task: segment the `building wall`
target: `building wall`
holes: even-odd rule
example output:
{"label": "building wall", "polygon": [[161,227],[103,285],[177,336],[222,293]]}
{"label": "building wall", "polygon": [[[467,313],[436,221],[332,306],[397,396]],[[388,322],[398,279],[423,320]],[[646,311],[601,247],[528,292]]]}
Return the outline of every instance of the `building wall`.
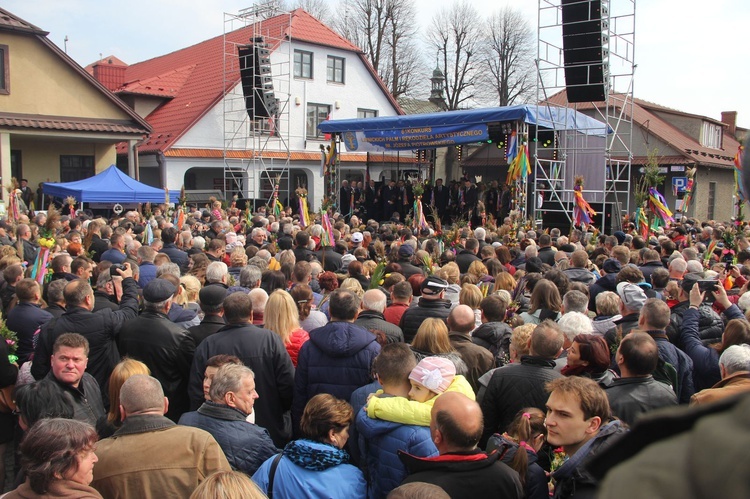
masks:
{"label": "building wall", "polygon": [[82,76],[62,60],[45,45],[35,37],[3,32],[2,43],[9,45],[10,74],[10,95],[0,95],[0,108],[3,112],[75,117],[119,119],[133,121],[126,112],[119,108]]}
{"label": "building wall", "polygon": [[657,111],[651,111],[656,115],[673,126],[677,128],[696,141],[700,142],[702,124],[703,120],[695,117],[684,116],[682,115]]}
{"label": "building wall", "polygon": [[[356,119],[358,109],[377,110],[380,117],[397,115],[396,110],[359,57],[351,52],[309,44],[292,42],[292,52],[288,43],[283,43],[271,56],[272,68],[276,71],[293,71],[293,65],[288,62],[295,48],[313,53],[313,77],[309,79],[281,76],[274,77],[274,88],[278,95],[283,95],[285,87],[290,95],[286,110],[281,116],[278,126],[278,132],[287,139],[283,142],[266,134],[253,135],[242,94],[241,85],[237,85],[224,100],[213,107],[189,130],[175,143],[174,148],[193,148],[219,150],[230,149],[248,150],[285,151],[287,146],[292,151],[320,152],[320,146],[330,144],[323,138],[308,138],[306,133],[307,103],[331,105],[330,119]],[[192,167],[217,168],[216,177],[223,177],[223,160],[167,158],[167,188],[180,189],[184,182],[184,174]],[[320,163],[311,161],[295,161],[290,163],[290,169],[302,169],[308,173],[309,198],[317,208],[325,195]],[[327,55],[345,58],[344,84],[327,82]],[[362,152],[362,162],[342,164],[342,170],[365,170],[366,154]],[[374,167],[370,169],[372,177],[377,179],[381,169]],[[229,137],[233,137],[231,142],[226,142]]]}
{"label": "building wall", "polygon": [[23,177],[28,179],[30,185],[35,186],[40,182],[60,182],[60,155],[75,155],[94,156],[95,169],[97,173],[116,163],[116,149],[114,144],[52,139],[41,137],[24,136],[12,135],[11,149],[21,151]]}
{"label": "building wall", "polygon": [[709,182],[716,182],[716,187],[714,213],[713,219],[721,221],[729,221],[735,214],[735,208],[734,204],[735,200],[734,175],[732,170],[728,170],[715,168],[702,168],[696,172],[694,201],[687,214],[701,220],[708,220]]}

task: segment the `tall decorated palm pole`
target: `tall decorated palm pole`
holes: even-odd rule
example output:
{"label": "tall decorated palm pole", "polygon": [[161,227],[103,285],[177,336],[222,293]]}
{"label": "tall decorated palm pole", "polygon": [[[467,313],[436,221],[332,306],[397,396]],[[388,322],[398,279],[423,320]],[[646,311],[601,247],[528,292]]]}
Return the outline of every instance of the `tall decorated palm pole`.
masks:
{"label": "tall decorated palm pole", "polygon": [[638,231],[642,237],[648,238],[650,232],[656,230],[661,226],[668,226],[674,220],[663,196],[658,190],[658,186],[664,182],[665,177],[660,174],[658,163],[658,150],[654,149],[648,152],[648,159],[641,178],[637,181],[634,194],[636,205],[636,211],[634,217],[637,223]]}

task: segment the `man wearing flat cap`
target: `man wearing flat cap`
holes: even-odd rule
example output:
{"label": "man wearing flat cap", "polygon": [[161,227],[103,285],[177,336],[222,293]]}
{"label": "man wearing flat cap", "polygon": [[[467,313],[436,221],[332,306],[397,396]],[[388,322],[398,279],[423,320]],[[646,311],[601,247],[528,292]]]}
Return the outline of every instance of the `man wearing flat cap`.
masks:
{"label": "man wearing flat cap", "polygon": [[193,326],[188,329],[188,333],[196,347],[206,338],[217,332],[225,326],[223,301],[227,294],[226,290],[219,286],[206,286],[199,291],[199,305],[204,314],[204,318],[199,325]]}
{"label": "man wearing flat cap", "polygon": [[121,355],[136,359],[146,364],[154,377],[160,381],[170,402],[167,417],[176,422],[183,413],[190,409],[187,394],[187,385],[194,349],[193,342],[185,329],[169,320],[167,315],[172,305],[173,296],[176,290],[175,286],[165,279],[157,278],[148,283],[143,290],[144,310],[139,317],[124,324],[120,332],[119,347]]}
{"label": "man wearing flat cap", "polygon": [[447,319],[451,309],[451,301],[444,298],[445,292],[448,286],[448,282],[440,278],[434,276],[430,276],[421,283],[421,296],[419,301],[416,306],[413,306],[406,310],[402,316],[400,326],[404,334],[404,339],[406,343],[411,343],[415,336],[419,327],[425,319],[432,318]]}
{"label": "man wearing flat cap", "polygon": [[397,262],[401,267],[401,272],[405,277],[407,279],[413,275],[418,274],[423,274],[422,269],[414,265],[412,261],[415,252],[413,246],[408,242],[406,242],[400,246],[398,250],[398,255]]}

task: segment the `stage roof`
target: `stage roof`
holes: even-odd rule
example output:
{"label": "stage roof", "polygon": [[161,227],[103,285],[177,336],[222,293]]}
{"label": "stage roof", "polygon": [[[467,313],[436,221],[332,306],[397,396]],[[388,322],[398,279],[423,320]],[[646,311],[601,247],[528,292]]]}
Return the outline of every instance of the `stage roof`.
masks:
{"label": "stage roof", "polygon": [[471,143],[483,142],[489,139],[488,124],[520,121],[549,130],[561,131],[565,130],[574,131],[588,135],[604,136],[610,131],[605,124],[570,108],[553,106],[520,105],[515,106],[453,111],[423,114],[358,119],[336,120],[326,120],[317,127],[324,133],[341,133],[346,148],[350,151],[372,151],[426,149]]}

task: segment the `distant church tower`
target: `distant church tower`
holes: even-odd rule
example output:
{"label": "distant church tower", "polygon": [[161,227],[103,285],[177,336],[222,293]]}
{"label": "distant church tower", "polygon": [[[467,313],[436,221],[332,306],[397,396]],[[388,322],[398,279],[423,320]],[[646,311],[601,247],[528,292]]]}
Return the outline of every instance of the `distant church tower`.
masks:
{"label": "distant church tower", "polygon": [[431,83],[431,93],[428,100],[432,103],[444,110],[447,108],[443,95],[445,78],[439,67],[436,67],[430,79]]}

